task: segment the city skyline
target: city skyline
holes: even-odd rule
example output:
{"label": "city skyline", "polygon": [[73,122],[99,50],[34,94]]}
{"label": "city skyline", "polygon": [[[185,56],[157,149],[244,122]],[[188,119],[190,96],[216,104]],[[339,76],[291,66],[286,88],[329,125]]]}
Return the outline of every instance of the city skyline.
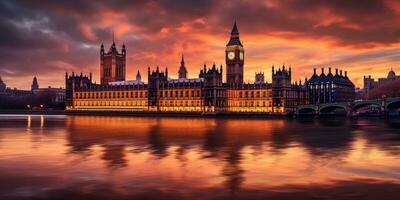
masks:
{"label": "city skyline", "polygon": [[[38,5],[27,2],[12,2],[6,1],[1,3],[0,24],[3,28],[1,47],[0,76],[11,87],[29,89],[33,76],[38,76],[41,85],[64,86],[64,72],[93,72],[93,79],[99,83],[99,49],[102,42],[107,49],[111,45],[114,32],[119,52],[124,42],[127,49],[127,80],[134,80],[138,69],[143,75],[148,66],[163,68],[168,65],[171,77],[177,78],[181,55],[184,54],[189,77],[196,77],[203,64],[209,66],[213,63],[225,65],[224,51],[232,24],[236,20],[241,33],[240,37],[246,52],[244,82],[254,82],[254,72],[265,72],[267,82],[271,82],[270,78],[272,65],[278,67],[284,64],[293,67],[293,80],[301,80],[312,75],[313,68],[341,68],[347,70],[350,78],[360,88],[363,76],[384,77],[391,68],[398,70],[397,64],[400,59],[398,45],[399,38],[396,17],[400,15],[400,4],[393,1],[366,1],[362,6],[346,2],[331,1],[327,2],[299,1],[294,2],[284,1],[268,1],[264,4],[254,1],[232,1],[225,3],[208,1],[184,3],[177,1],[147,1],[130,4],[97,3],[93,2],[61,4],[49,2]],[[163,18],[153,17],[159,10]],[[222,9],[225,15],[218,15]],[[371,23],[376,23],[372,28]]]}

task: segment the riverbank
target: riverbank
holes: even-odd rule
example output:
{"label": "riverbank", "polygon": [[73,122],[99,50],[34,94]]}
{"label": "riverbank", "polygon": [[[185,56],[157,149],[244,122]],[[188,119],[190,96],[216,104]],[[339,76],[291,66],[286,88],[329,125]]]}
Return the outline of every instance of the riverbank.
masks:
{"label": "riverbank", "polygon": [[116,111],[77,111],[55,110],[0,110],[0,114],[19,115],[63,115],[98,116],[129,116],[152,117],[201,117],[210,118],[214,117],[223,118],[287,118],[291,116],[284,113],[204,113],[196,112],[198,113],[190,112],[138,112]]}

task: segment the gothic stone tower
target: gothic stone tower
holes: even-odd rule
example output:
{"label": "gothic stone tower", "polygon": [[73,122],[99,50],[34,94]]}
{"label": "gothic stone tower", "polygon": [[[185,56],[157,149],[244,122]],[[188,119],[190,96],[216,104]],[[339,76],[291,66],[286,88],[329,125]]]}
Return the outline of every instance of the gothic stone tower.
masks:
{"label": "gothic stone tower", "polygon": [[150,67],[148,67],[148,107],[149,111],[159,111],[160,103],[159,99],[160,97],[160,86],[166,84],[168,81],[168,68],[165,69],[165,72],[159,70],[159,69],[158,65],[156,71],[150,71]]}
{"label": "gothic stone tower", "polygon": [[235,21],[231,32],[231,36],[229,41],[227,45],[226,46],[226,66],[227,68],[226,73],[226,77],[228,85],[235,84],[242,84],[243,82],[244,66],[244,49],[239,38],[239,32]]}
{"label": "gothic stone tower", "polygon": [[106,53],[105,53],[103,44],[101,45],[100,56],[100,70],[101,84],[106,84],[110,82],[119,81],[125,81],[126,73],[126,52],[125,45],[122,46],[122,51],[120,54],[118,51],[115,44],[114,39],[113,42],[108,52]]}
{"label": "gothic stone tower", "polygon": [[225,111],[226,105],[225,99],[226,94],[226,90],[223,86],[222,79],[223,74],[222,65],[220,66],[219,71],[217,68],[215,64],[215,62],[212,67],[209,70],[205,64],[203,70],[200,71],[199,78],[203,78],[204,80],[203,93],[204,91],[204,112],[216,112]]}
{"label": "gothic stone tower", "polygon": [[291,77],[292,73],[291,72],[291,67],[287,70],[283,64],[282,68],[279,68],[276,72],[273,65],[272,70],[272,91],[273,105],[273,109],[276,107],[285,107],[287,102],[288,94],[289,89],[290,91],[291,83]]}

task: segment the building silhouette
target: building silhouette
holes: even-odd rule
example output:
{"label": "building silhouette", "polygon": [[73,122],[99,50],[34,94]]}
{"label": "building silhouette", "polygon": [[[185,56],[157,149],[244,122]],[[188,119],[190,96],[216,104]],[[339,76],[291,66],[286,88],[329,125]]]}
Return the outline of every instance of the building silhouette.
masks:
{"label": "building silhouette", "polygon": [[371,90],[381,87],[386,84],[390,83],[397,80],[400,80],[400,76],[397,76],[393,69],[391,69],[388,73],[387,77],[385,78],[379,78],[376,80],[369,75],[370,76],[364,76],[363,79],[364,84],[363,91],[364,95],[367,99],[369,98],[369,94]]}
{"label": "building silhouette", "polygon": [[141,82],[142,80],[141,79],[141,75],[139,69],[136,76],[136,81]]}
{"label": "building silhouette", "polygon": [[[226,69],[225,73],[227,82],[223,83],[223,66],[214,64],[209,67],[205,65],[199,69],[198,77],[192,78],[187,77],[188,72],[182,55],[180,66],[177,79],[169,78],[168,68],[157,67],[152,69],[148,67],[147,71],[148,83],[142,82],[139,70],[135,80],[125,80],[125,75],[117,80],[102,73],[108,69],[119,67],[110,67],[104,63],[104,53],[101,53],[101,84],[93,84],[91,76],[87,76],[75,74],[70,75],[66,74],[67,110],[91,110],[140,111],[167,112],[195,112],[208,113],[231,112],[266,113],[281,113],[292,112],[299,104],[307,104],[307,90],[304,84],[291,82],[291,69],[286,69],[284,65],[276,71],[272,70],[272,83],[267,83],[264,79],[264,73],[258,74],[254,83],[243,83],[244,65],[244,49],[239,37],[239,32],[235,21],[230,35],[230,39],[225,49]],[[117,55],[114,42],[109,52]],[[100,52],[104,52],[103,44]],[[124,50],[122,58],[126,56]]]}
{"label": "building silhouette", "polygon": [[6,85],[3,81],[0,75],[0,93],[4,93],[6,90]]}
{"label": "building silhouette", "polygon": [[226,62],[226,77],[227,83],[228,85],[237,84],[242,84],[243,82],[244,68],[244,49],[239,37],[239,33],[236,22],[235,20],[231,33],[230,38],[226,46],[225,54]]}
{"label": "building silhouette", "polygon": [[353,102],[355,99],[355,87],[347,75],[347,71],[344,72],[344,76],[342,70],[335,69],[335,74],[331,73],[331,68],[328,69],[328,73],[326,75],[323,67],[320,74],[321,75],[317,75],[316,69],[314,67],[314,72],[311,78],[305,82],[309,95],[308,99],[310,104],[322,104],[326,103],[347,102]]}
{"label": "building silhouette", "polygon": [[105,52],[103,43],[102,45],[101,43],[100,56],[100,80],[101,84],[106,84],[110,82],[123,81],[125,81],[126,75],[126,51],[125,46],[123,43],[121,53],[118,52],[115,42],[113,37],[113,41],[111,46],[107,53]]}
{"label": "building silhouette", "polygon": [[2,100],[0,108],[5,109],[29,109],[37,107],[44,108],[64,108],[66,94],[66,90],[62,88],[51,88],[53,87],[41,88],[39,87],[38,80],[35,75],[32,80],[31,89],[29,90],[23,90],[15,88],[7,88],[5,83],[0,79],[0,97],[2,97]]}

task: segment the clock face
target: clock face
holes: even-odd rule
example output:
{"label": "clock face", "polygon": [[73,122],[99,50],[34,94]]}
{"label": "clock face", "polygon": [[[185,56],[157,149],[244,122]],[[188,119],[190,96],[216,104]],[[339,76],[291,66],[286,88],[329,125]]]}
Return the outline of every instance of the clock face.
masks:
{"label": "clock face", "polygon": [[241,61],[242,60],[244,59],[244,53],[242,52],[240,52],[239,56]]}
{"label": "clock face", "polygon": [[233,60],[235,57],[235,53],[233,52],[228,52],[228,59]]}

